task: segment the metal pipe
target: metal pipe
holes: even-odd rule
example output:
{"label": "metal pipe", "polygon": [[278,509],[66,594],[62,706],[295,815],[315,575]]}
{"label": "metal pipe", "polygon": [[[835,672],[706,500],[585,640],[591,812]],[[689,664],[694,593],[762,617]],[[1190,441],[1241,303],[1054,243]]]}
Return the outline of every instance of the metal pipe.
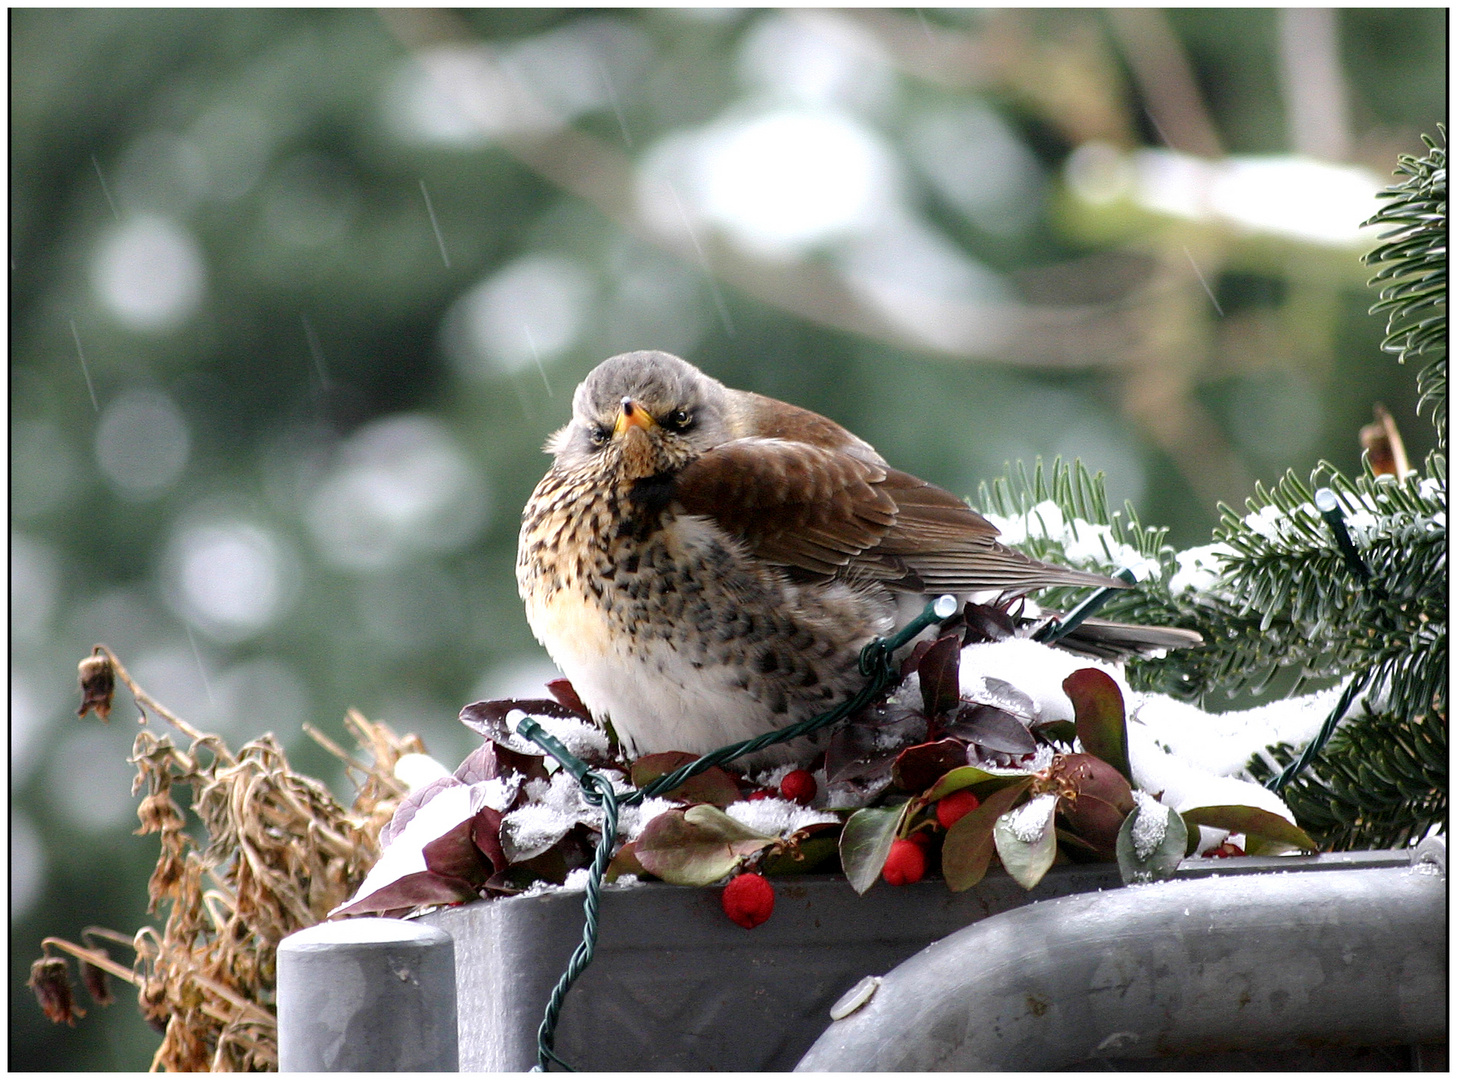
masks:
{"label": "metal pipe", "polygon": [[1182,880],[1054,899],[1002,913],[947,936],[890,971],[861,1007],[833,1023],[797,1065],[797,1071],[1050,1070],[1095,1061],[1334,1046],[1374,1046],[1444,1042],[1447,1036],[1446,844],[1427,840],[1409,866],[1314,873],[1264,873]]}
{"label": "metal pipe", "polygon": [[417,922],[382,918],[357,918],[319,924],[286,937],[278,946],[277,1004],[280,1072],[455,1071],[458,1067],[455,955],[453,938],[444,931]]}

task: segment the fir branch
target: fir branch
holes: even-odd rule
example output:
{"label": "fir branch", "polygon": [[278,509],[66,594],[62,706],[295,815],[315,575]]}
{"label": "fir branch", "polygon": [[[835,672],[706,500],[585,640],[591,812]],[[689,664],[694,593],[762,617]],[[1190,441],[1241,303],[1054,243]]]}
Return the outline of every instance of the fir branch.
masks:
{"label": "fir branch", "polygon": [[[1137,686],[1185,698],[1263,691],[1282,672],[1293,677],[1292,693],[1312,682],[1330,683],[1356,670],[1366,670],[1406,713],[1429,708],[1437,697],[1445,712],[1446,604],[1445,462],[1435,455],[1428,463],[1428,477],[1349,479],[1324,462],[1305,482],[1291,472],[1271,489],[1259,484],[1243,515],[1224,505],[1214,548],[1222,572],[1208,588],[1173,591],[1181,557],[1163,541],[1167,532],[1141,525],[1131,505],[1110,515],[1100,476],[1090,476],[1079,463],[1041,465],[980,489],[982,508],[1013,526],[1008,538],[1035,557],[1113,572],[1114,560],[1067,559],[1068,537],[1084,540],[1096,529],[1157,565],[1158,573],[1107,603],[1103,613],[1115,620],[1190,628],[1202,634],[1206,645],[1159,658],[1130,661],[1129,674]],[[1312,500],[1316,487],[1331,487],[1344,510],[1377,587],[1367,589],[1350,570]],[[1039,530],[1049,520],[1060,528]]]}
{"label": "fir branch", "polygon": [[1381,298],[1369,311],[1388,313],[1387,334],[1381,348],[1398,356],[1399,362],[1428,357],[1418,376],[1419,414],[1430,408],[1441,447],[1446,445],[1447,225],[1447,181],[1445,128],[1438,126],[1440,145],[1428,135],[1421,136],[1429,151],[1426,157],[1400,156],[1396,175],[1406,178],[1377,195],[1387,203],[1365,224],[1396,226],[1381,235],[1382,244],[1363,258],[1368,265],[1382,265],[1369,284],[1382,285]]}
{"label": "fir branch", "polygon": [[[1431,714],[1411,719],[1380,711],[1361,711],[1338,730],[1321,757],[1281,793],[1306,830],[1329,850],[1405,846],[1436,828],[1444,828],[1448,814],[1447,775],[1447,724]],[[1251,761],[1248,771],[1262,783],[1295,758],[1296,750],[1283,743]]]}

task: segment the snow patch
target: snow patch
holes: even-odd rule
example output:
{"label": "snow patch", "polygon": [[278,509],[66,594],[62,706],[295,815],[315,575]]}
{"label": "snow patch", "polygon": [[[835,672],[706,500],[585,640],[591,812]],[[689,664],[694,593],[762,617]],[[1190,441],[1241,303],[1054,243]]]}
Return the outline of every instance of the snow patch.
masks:
{"label": "snow patch", "polygon": [[1137,815],[1130,833],[1136,859],[1145,863],[1163,842],[1167,832],[1168,820],[1168,808],[1144,791],[1134,791],[1134,797],[1137,803]]}
{"label": "snow patch", "polygon": [[970,645],[962,651],[960,667],[960,683],[963,694],[972,697],[985,689],[985,679],[990,678],[1005,681],[1031,698],[1037,711],[1036,722],[1043,723],[1074,719],[1072,703],[1062,687],[1063,681],[1076,670],[1091,667],[1104,671],[1118,684],[1125,701],[1129,701],[1131,692],[1119,666],[1083,657],[1024,638],[1012,638],[998,642]]}
{"label": "snow patch", "polygon": [[423,848],[473,815],[471,789],[462,784],[444,788],[417,809],[413,817],[382,851],[380,856],[352,897],[334,910],[338,911],[360,898],[369,896],[380,889],[403,877],[427,870]]}
{"label": "snow patch", "polygon": [[1147,559],[1136,549],[1115,539],[1111,527],[1088,522],[1079,518],[1066,519],[1059,505],[1048,499],[1032,507],[1025,515],[1008,519],[991,513],[984,515],[1001,533],[999,541],[1016,547],[1032,537],[1043,538],[1059,545],[1067,561],[1072,564],[1099,569],[1128,567],[1134,570],[1140,580],[1159,576],[1161,569],[1156,561]]}
{"label": "snow patch", "polygon": [[1033,844],[1044,837],[1052,816],[1052,809],[1058,798],[1056,794],[1048,793],[1036,797],[1003,818],[1010,832],[1023,844]]}
{"label": "snow patch", "polygon": [[624,842],[630,842],[638,839],[649,822],[666,812],[678,808],[677,803],[661,798],[648,798],[639,804],[622,807],[619,816],[618,831]]}
{"label": "snow patch", "polygon": [[1228,557],[1235,554],[1235,549],[1224,543],[1214,543],[1208,545],[1198,546],[1176,553],[1175,558],[1178,568],[1169,580],[1168,587],[1171,594],[1176,595],[1188,591],[1199,593],[1211,593],[1222,578]]}
{"label": "snow patch", "polygon": [[450,776],[451,772],[442,764],[425,753],[406,753],[398,759],[393,770],[394,777],[406,786],[410,793],[419,790],[435,780]]}
{"label": "snow patch", "polygon": [[742,800],[731,804],[724,810],[730,817],[751,829],[768,836],[784,837],[811,825],[825,823],[838,823],[840,819],[836,814],[801,806],[795,802],[773,797],[750,801]]}

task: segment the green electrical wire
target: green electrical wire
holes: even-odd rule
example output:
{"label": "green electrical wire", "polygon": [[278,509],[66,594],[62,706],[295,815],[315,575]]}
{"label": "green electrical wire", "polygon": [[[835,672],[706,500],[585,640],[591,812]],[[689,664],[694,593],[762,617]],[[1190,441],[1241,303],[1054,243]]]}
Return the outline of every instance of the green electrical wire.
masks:
{"label": "green electrical wire", "polygon": [[629,794],[619,796],[608,779],[590,768],[528,716],[517,724],[516,732],[540,746],[581,783],[583,799],[591,805],[602,807],[604,817],[601,834],[589,872],[584,902],[585,923],[582,937],[550,997],[537,1036],[537,1071],[548,1071],[551,1062],[570,1072],[573,1068],[554,1052],[555,1031],[568,990],[593,959],[597,940],[602,879],[612,856],[620,808],[681,786],[684,782],[708,769],[770,746],[809,734],[845,718],[873,702],[896,677],[892,654],[929,626],[949,619],[958,608],[954,597],[947,595],[927,604],[924,611],[889,639],[875,638],[862,649],[858,667],[868,682],[855,696],[831,710],[788,727],[717,749]]}

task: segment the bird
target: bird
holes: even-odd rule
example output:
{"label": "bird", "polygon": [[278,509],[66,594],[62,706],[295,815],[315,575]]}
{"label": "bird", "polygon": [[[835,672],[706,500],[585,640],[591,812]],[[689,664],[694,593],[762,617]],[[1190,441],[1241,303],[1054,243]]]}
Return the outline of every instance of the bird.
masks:
{"label": "bird", "polygon": [[[645,349],[616,355],[598,364],[574,390],[571,421],[549,437],[544,449],[554,459],[523,510],[515,571],[530,628],[596,720],[608,721],[630,754],[675,751],[701,754],[820,714],[861,689],[858,653],[867,642],[892,630],[903,595],[1023,593],[1042,587],[1122,585],[1104,575],[1043,563],[997,542],[998,529],[956,495],[890,466],[870,444],[823,415],[757,393],[732,389],[673,354]],[[760,767],[805,760],[814,743],[800,739],[760,751],[745,761]]]}

